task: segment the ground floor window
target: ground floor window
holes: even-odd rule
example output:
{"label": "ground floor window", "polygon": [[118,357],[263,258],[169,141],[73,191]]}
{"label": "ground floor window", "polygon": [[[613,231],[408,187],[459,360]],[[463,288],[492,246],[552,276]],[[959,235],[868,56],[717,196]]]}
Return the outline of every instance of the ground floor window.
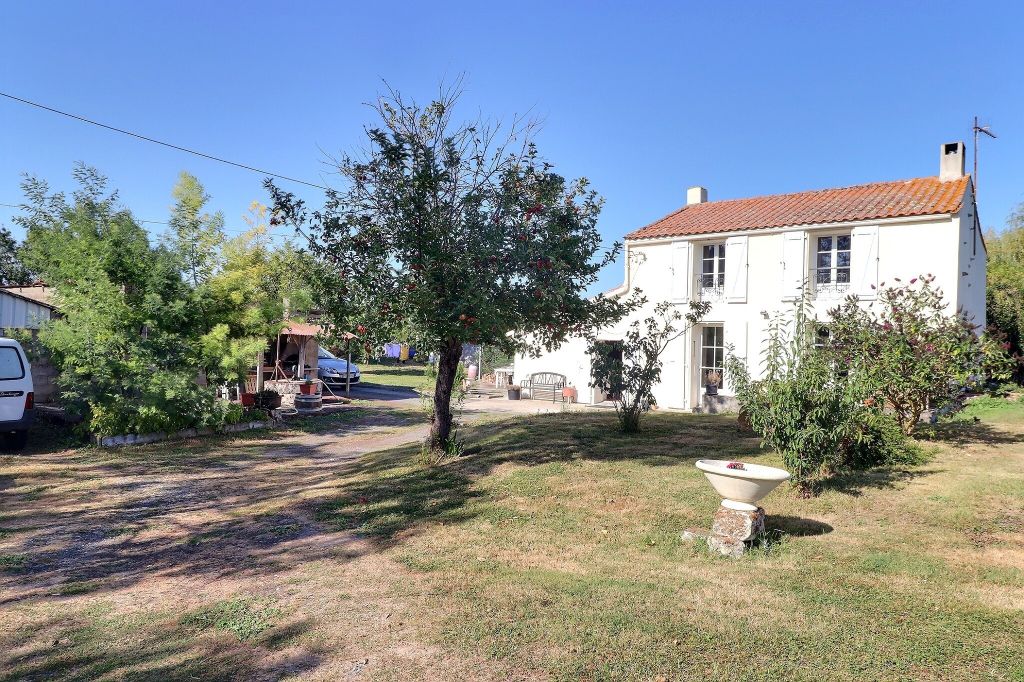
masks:
{"label": "ground floor window", "polygon": [[718,377],[717,387],[722,389],[725,385],[724,366],[725,351],[724,342],[724,329],[722,325],[705,325],[702,329],[701,338],[700,361],[700,368],[701,386],[708,386],[711,378]]}

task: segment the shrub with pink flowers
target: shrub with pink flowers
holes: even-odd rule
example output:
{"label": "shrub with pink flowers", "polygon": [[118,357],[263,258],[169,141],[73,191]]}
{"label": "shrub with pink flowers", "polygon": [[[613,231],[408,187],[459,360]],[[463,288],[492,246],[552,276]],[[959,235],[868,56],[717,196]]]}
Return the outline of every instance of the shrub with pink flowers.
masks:
{"label": "shrub with pink flowers", "polygon": [[881,285],[876,301],[868,305],[852,296],[828,313],[829,342],[827,348],[837,366],[845,367],[867,385],[872,393],[883,399],[887,410],[891,410],[904,433],[911,435],[926,409],[944,407],[967,391],[990,379],[1001,379],[1009,376],[1010,360],[997,342],[980,334],[974,323],[958,312],[952,311],[929,273],[902,283],[898,278],[889,286]]}

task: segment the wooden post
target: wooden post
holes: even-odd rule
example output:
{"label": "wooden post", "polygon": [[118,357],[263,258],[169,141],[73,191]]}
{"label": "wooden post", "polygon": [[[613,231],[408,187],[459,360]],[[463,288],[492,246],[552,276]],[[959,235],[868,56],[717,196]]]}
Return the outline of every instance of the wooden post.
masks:
{"label": "wooden post", "polygon": [[346,373],[346,395],[350,395],[352,366],[351,363],[351,339],[349,338],[346,345],[347,351],[347,355],[346,362],[347,360]]}
{"label": "wooden post", "polygon": [[265,347],[257,354],[256,377],[256,392],[258,393],[264,390],[264,369],[266,349]]}

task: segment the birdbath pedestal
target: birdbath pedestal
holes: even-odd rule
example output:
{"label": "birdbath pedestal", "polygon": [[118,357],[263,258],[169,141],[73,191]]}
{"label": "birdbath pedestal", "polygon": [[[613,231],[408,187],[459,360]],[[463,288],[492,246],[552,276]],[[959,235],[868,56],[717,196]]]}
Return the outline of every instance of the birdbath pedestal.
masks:
{"label": "birdbath pedestal", "polygon": [[790,478],[790,474],[782,469],[733,461],[704,459],[696,461],[696,465],[723,499],[715,514],[710,531],[699,529],[688,529],[683,532],[683,538],[689,540],[704,539],[711,550],[736,558],[742,555],[749,547],[750,542],[764,532],[765,512],[757,503],[780,484]]}

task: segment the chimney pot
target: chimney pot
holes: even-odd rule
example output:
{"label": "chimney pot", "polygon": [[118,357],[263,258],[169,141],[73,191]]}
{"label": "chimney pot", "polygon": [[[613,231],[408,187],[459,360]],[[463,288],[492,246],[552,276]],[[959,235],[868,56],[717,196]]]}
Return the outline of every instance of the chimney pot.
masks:
{"label": "chimney pot", "polygon": [[687,205],[699,204],[707,202],[707,189],[700,186],[696,186],[687,188]]}
{"label": "chimney pot", "polygon": [[944,143],[940,149],[940,172],[939,177],[940,181],[947,181],[959,179],[964,176],[965,170],[965,161],[964,144],[961,140],[960,142]]}

